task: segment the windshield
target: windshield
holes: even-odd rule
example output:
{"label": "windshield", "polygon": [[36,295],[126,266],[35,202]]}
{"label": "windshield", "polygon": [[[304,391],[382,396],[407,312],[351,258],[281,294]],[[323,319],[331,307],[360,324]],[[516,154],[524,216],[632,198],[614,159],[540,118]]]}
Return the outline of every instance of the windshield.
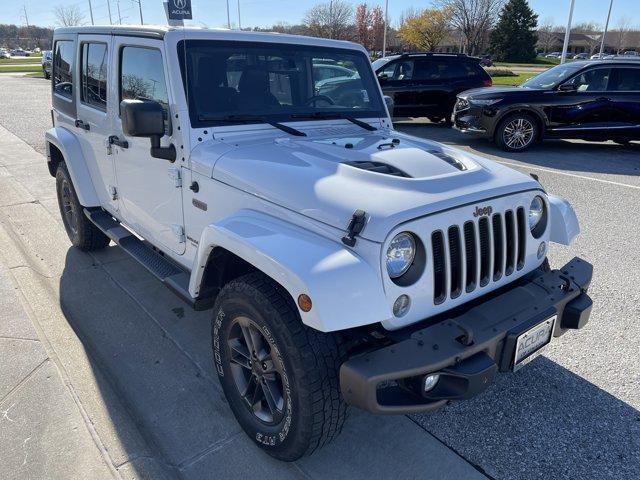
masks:
{"label": "windshield", "polygon": [[524,82],[521,86],[523,87],[535,89],[545,89],[554,87],[562,82],[579,70],[584,67],[584,62],[579,63],[573,63],[558,65],[535,76]]}
{"label": "windshield", "polygon": [[213,41],[209,40],[188,40],[178,45],[183,81],[188,94],[191,122],[194,127],[243,123],[277,122],[328,117],[382,117],[386,115],[383,107],[378,85],[365,54],[354,50],[281,44]]}

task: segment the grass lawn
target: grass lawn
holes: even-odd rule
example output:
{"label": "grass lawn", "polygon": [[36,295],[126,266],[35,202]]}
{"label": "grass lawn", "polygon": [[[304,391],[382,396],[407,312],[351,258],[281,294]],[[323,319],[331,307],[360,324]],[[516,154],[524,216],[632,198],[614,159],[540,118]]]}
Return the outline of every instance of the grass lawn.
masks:
{"label": "grass lawn", "polygon": [[0,65],[0,73],[5,73],[9,72],[13,73],[20,72],[37,72],[42,71],[42,67],[39,65],[28,66],[20,65]]}
{"label": "grass lawn", "polygon": [[0,59],[0,65],[14,65],[34,63],[41,63],[42,57],[40,56],[36,57],[33,56],[25,58],[18,58]]}
{"label": "grass lawn", "polygon": [[536,73],[523,73],[513,76],[496,76],[492,77],[493,85],[503,85],[507,86],[512,85],[516,85],[516,86],[521,84],[528,79],[534,76]]}
{"label": "grass lawn", "polygon": [[537,57],[533,62],[527,63],[517,63],[495,62],[494,64],[495,66],[508,67],[550,67],[560,64],[560,58],[551,58]]}
{"label": "grass lawn", "polygon": [[34,72],[26,74],[25,76],[32,78],[43,78],[44,80],[44,73],[41,71],[37,72]]}

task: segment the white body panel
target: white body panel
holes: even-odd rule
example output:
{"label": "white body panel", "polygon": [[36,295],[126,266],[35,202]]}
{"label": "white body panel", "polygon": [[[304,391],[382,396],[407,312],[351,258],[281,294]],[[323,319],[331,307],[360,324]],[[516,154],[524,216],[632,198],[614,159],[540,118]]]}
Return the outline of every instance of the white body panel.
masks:
{"label": "white body panel", "polygon": [[[266,124],[191,128],[177,54],[177,43],[185,38],[285,43],[345,48],[363,51],[361,46],[346,42],[250,32],[197,29],[97,27],[86,31],[103,34],[113,31],[111,66],[117,66],[119,46],[130,45],[158,48],[163,54],[172,126],[171,135],[163,138],[162,145],[174,144],[179,154],[175,164],[150,157],[147,138],[127,138],[129,149],[114,148],[113,160],[119,199],[119,211],[103,195],[109,182],[108,163],[82,152],[74,130],[59,126],[46,135],[64,153],[83,206],[98,204],[191,273],[189,293],[197,298],[204,268],[212,248],[223,247],[279,282],[295,300],[303,292],[313,299],[312,311],[300,312],[303,323],[319,330],[332,331],[381,322],[386,328],[396,329],[438,314],[509,283],[538,267],[545,258],[536,256],[541,241],[570,242],[578,232],[576,216],[564,200],[549,197],[549,227],[539,239],[527,238],[525,267],[486,286],[434,305],[429,238],[432,231],[467,222],[474,206],[490,204],[497,212],[528,206],[534,194],[545,195],[538,182],[521,173],[472,154],[393,131],[389,117],[360,119],[378,128],[373,133],[345,120],[301,121],[288,124],[308,134],[301,140]],[[424,242],[428,261],[422,276],[410,286],[400,286],[388,279],[383,254],[395,233],[409,230]],[[123,137],[118,111],[118,71],[112,67],[108,117],[112,121],[110,134]],[[353,248],[340,242],[355,209],[366,211],[366,224]],[[360,169],[345,162],[380,162],[402,170],[412,178],[399,177]],[[400,319],[392,315],[393,302],[401,294],[411,295],[410,312]],[[170,227],[184,225],[185,243],[178,242]],[[176,187],[169,173],[180,171],[183,187]],[[188,188],[194,181],[200,186],[196,194]],[[57,114],[56,124],[70,121]],[[143,33],[147,38],[126,35]],[[393,138],[400,142],[386,147]],[[98,138],[91,144],[98,150]]]}

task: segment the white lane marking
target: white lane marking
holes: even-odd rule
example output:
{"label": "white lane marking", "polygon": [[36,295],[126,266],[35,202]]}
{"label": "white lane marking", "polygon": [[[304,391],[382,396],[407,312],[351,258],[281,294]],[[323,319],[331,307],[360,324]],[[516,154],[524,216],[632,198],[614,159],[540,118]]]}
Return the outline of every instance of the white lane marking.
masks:
{"label": "white lane marking", "polygon": [[636,185],[632,185],[614,181],[596,178],[584,175],[579,175],[541,167],[530,166],[528,165],[502,161],[494,160],[498,163],[502,164],[526,169],[537,170],[562,175],[584,179],[604,183],[636,189],[640,189],[640,186]]}

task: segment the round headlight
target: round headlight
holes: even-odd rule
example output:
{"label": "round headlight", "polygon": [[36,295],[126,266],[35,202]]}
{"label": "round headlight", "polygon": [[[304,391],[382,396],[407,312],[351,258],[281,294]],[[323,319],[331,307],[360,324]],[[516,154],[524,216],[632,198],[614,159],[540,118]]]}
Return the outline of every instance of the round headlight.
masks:
{"label": "round headlight", "polygon": [[400,277],[409,269],[415,257],[416,249],[416,243],[413,235],[407,232],[403,232],[395,236],[390,243],[386,253],[386,263],[389,276],[393,279]]}
{"label": "round headlight", "polygon": [[545,205],[544,201],[541,196],[535,196],[532,201],[530,206],[529,213],[528,217],[530,230],[533,232],[543,219],[545,212]]}

